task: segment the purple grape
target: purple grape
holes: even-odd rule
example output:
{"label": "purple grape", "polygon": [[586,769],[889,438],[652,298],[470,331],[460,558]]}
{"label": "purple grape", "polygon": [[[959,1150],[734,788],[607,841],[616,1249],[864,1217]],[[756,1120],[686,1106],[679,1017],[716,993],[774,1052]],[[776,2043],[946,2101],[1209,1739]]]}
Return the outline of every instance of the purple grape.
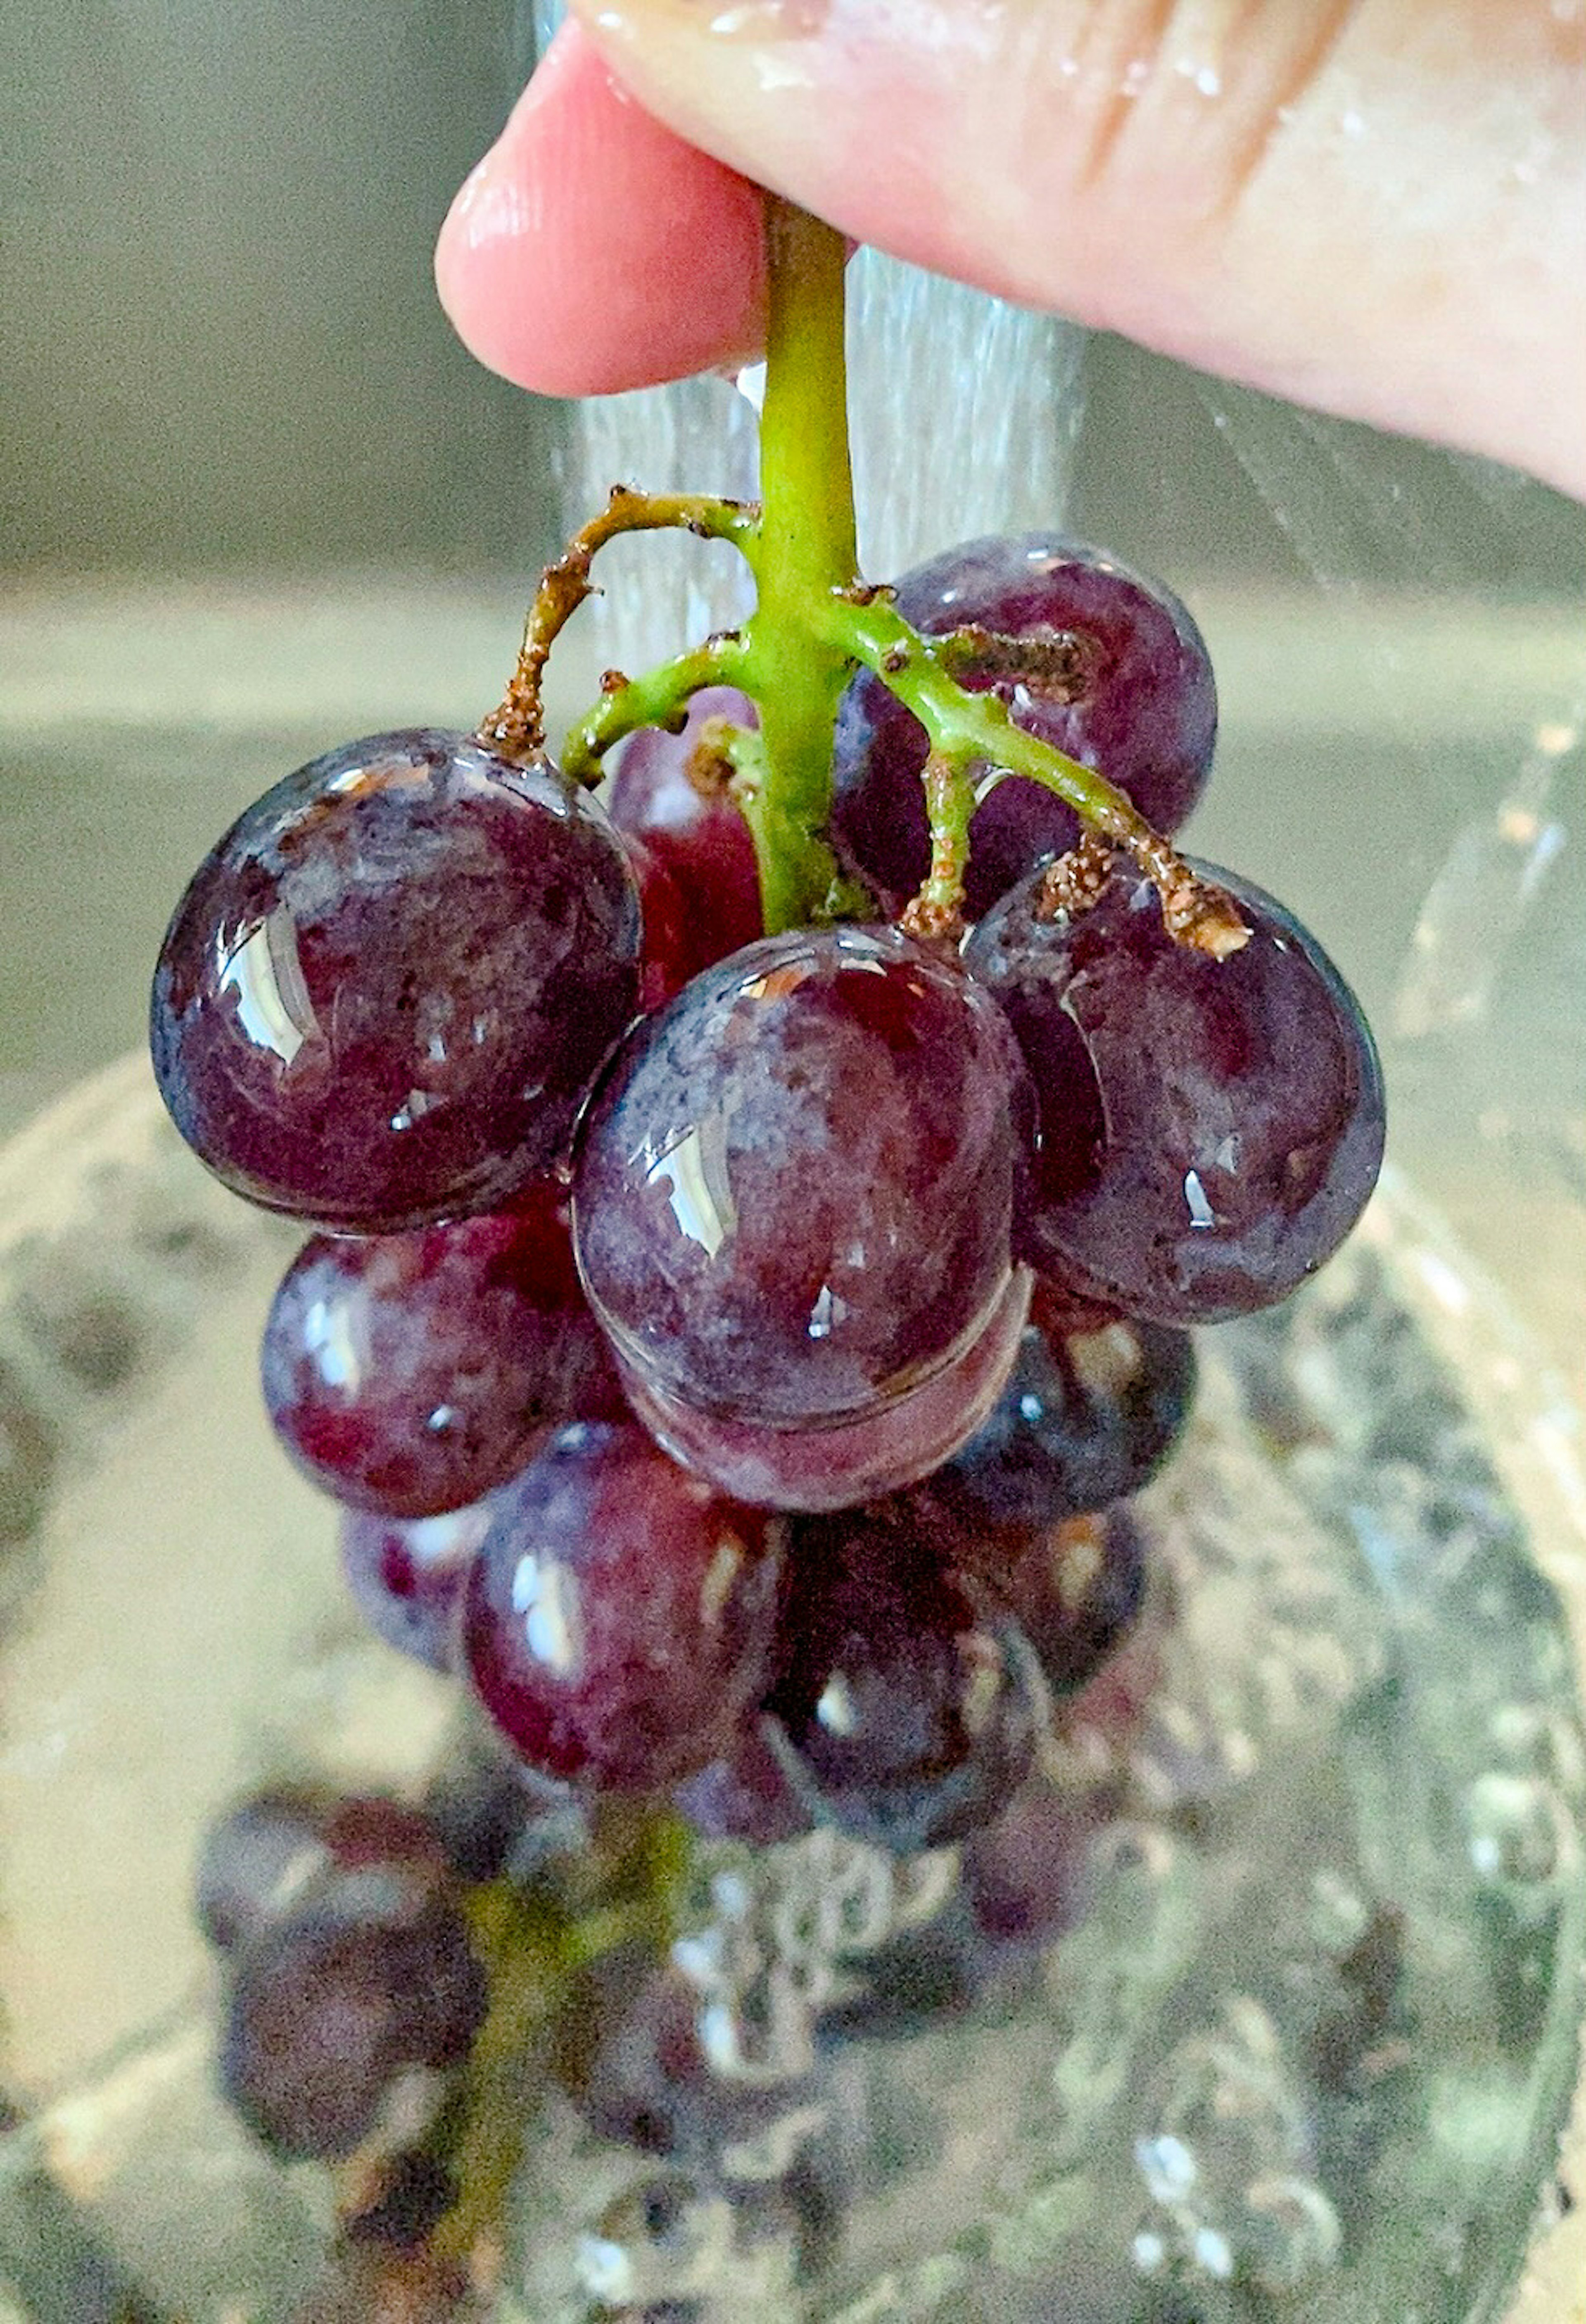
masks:
{"label": "purple grape", "polygon": [[1036,1776],[1026,1784],[1000,1815],[966,1836],[962,1860],[962,1887],[977,1927],[994,1941],[1019,1944],[1044,1943],[1081,1922],[1088,1906],[1093,1885],[1089,1849],[1098,1829],[1094,1803],[1079,1803]]}
{"label": "purple grape", "polygon": [[1219,961],[1167,936],[1153,886],[1131,868],[1119,868],[1090,908],[1042,919],[1038,871],[1001,902],[967,940],[965,963],[1001,1002],[1027,1059],[1038,1097],[1037,1170],[1021,1188],[1020,1253],[1039,1270],[1143,1319],[1179,1324],[1219,1320],[1280,1301],[1333,1252],[1355,1222],[1375,1184],[1384,1145],[1384,1096],[1375,1048],[1358,1003],[1315,940],[1264,892],[1220,871],[1193,867],[1232,893],[1251,932],[1243,948]]}
{"label": "purple grape", "polygon": [[1042,1526],[1105,1507],[1141,1489],[1176,1443],[1187,1417],[1194,1380],[1194,1346],[1187,1333],[1170,1326],[1123,1321],[1077,1334],[1055,1331],[1037,1320],[1039,1286],[1008,1385],[980,1431],[931,1479],[931,1493],[959,1524],[973,1527]]}
{"label": "purple grape", "polygon": [[1080,1760],[1093,1767],[1099,1762],[1114,1765],[1128,1752],[1164,1679],[1165,1646],[1178,1617],[1171,1581],[1158,1565],[1148,1572],[1141,1603],[1134,1621],[1082,1685],[1054,1701],[1054,1731]]}
{"label": "purple grape", "polygon": [[[920,632],[936,636],[971,625],[1001,638],[1030,638],[1054,666],[1018,668],[1018,656],[992,656],[954,672],[970,691],[996,691],[1020,726],[1119,785],[1160,832],[1176,830],[1199,798],[1211,762],[1218,713],[1205,644],[1187,611],[1171,593],[1095,550],[1048,533],[982,539],[940,553],[898,584],[897,610]],[[839,712],[834,744],[833,833],[841,853],[894,907],[917,891],[928,869],[930,848],[921,777],[928,746],[924,728],[873,674],[864,673],[851,684]],[[1010,778],[997,787],[973,817],[965,906],[977,918],[1038,860],[1073,847],[1081,834],[1072,809],[1029,780]]]}
{"label": "purple grape", "polygon": [[578,1981],[572,2005],[561,2013],[551,2056],[552,2070],[598,2135],[656,2157],[715,2161],[724,2143],[744,2137],[788,2108],[788,2083],[768,2089],[715,2071],[699,2033],[700,1997],[679,1970],[642,1946],[619,1945],[591,1963]]}
{"label": "purple grape", "polygon": [[287,1452],[311,1480],[340,1500],[396,1517],[430,1517],[475,1502],[520,1468],[539,1432],[575,1417],[618,1417],[624,1405],[605,1341],[583,1297],[554,1197],[543,1195],[530,1208],[369,1240],[317,1236],[301,1251],[279,1286],[263,1336],[262,1371],[266,1409]]}
{"label": "purple grape", "polygon": [[532,1877],[549,1857],[569,1846],[583,1831],[582,1812],[560,1785],[541,1783],[509,1749],[498,1732],[483,1720],[470,1721],[466,1733],[425,1791],[424,1808],[458,1878],[468,1883]]}
{"label": "purple grape", "polygon": [[1016,1618],[1055,1694],[1066,1695],[1085,1685],[1135,1625],[1143,1601],[1147,1572],[1145,1536],[1128,1511],[1116,1508],[1102,1513],[1073,1517],[1032,1530],[1013,1526],[1000,1532],[979,1531],[959,1537],[964,1570],[980,1577]]}
{"label": "purple grape", "polygon": [[384,2166],[372,2199],[346,2217],[344,2231],[350,2243],[400,2252],[418,2252],[458,2198],[459,2189],[456,2178],[441,2158],[420,2149],[396,2154]]}
{"label": "purple grape", "polygon": [[654,727],[635,733],[621,748],[604,798],[613,825],[636,838],[687,902],[687,975],[697,973],[764,934],[757,856],[748,825],[731,797],[700,789],[689,777],[689,762],[706,719],[715,717],[743,727],[758,724],[753,703],[733,688],[707,687],[692,696],[685,726],[677,736]]}
{"label": "purple grape", "polygon": [[436,1669],[448,1669],[454,1661],[458,1611],[470,1569],[490,1526],[493,1504],[487,1499],[432,1517],[411,1519],[383,1517],[368,1511],[348,1510],[340,1524],[340,1547],[344,1573],[353,1597],[374,1633],[397,1650]]}
{"label": "purple grape", "polygon": [[658,854],[641,841],[623,834],[623,847],[640,897],[643,938],[641,961],[640,1007],[644,1013],[651,1013],[678,993],[700,966],[689,916],[676,881]]}
{"label": "purple grape", "polygon": [[154,979],[151,1037],[157,1080],[180,1131],[222,1180],[262,1205],[352,1231],[392,1231],[492,1207],[559,1156],[594,1074],[633,1014],[639,989],[640,907],[620,844],[600,809],[549,767],[516,768],[467,736],[412,729],[350,743],[309,764],[268,792],[230,828],[191,881],[168,931]]}
{"label": "purple grape", "polygon": [[327,1860],[323,1837],[324,1803],[307,1791],[288,1787],[265,1791],[243,1801],[210,1826],[202,1842],[195,1875],[195,1905],[199,1924],[207,1941],[219,1950],[231,1951],[250,1944],[307,1880],[322,1871]]}
{"label": "purple grape", "polygon": [[747,1720],[724,1754],[675,1788],[673,1803],[690,1826],[704,1837],[769,1846],[795,1838],[811,1829],[810,1812],[790,1787],[778,1758],[767,1744],[757,1718]]}
{"label": "purple grape", "polygon": [[283,2158],[336,2159],[352,2153],[373,2130],[391,2087],[408,2070],[441,2070],[460,2062],[484,2017],[485,1981],[456,1907],[433,1880],[404,1866],[357,1871],[333,1869],[301,1893],[241,1957],[228,2002],[221,2052],[221,2077],[227,2097],[254,2133]]}
{"label": "purple grape", "polygon": [[1007,1286],[1021,1069],[996,1006],[957,966],[895,932],[828,927],[762,940],[694,982],[667,1010],[640,1024],[620,1053],[587,1118],[575,1177],[575,1241],[590,1304],[632,1371],[661,1398],[763,1426],[801,1426],[872,1413],[960,1355],[984,1330]]}
{"label": "purple grape", "polygon": [[391,2250],[380,2241],[360,2236],[356,2222],[349,2224],[347,2237],[333,2246],[323,2271],[300,2303],[292,2310],[289,2324],[485,2324],[487,2301],[475,2291],[465,2268],[456,2261],[417,2251]]}
{"label": "purple grape", "polygon": [[497,1497],[492,1526],[469,1579],[463,1621],[466,1663],[484,1708],[522,1758],[539,1773],[621,1791],[666,1787],[704,1766],[724,1749],[767,1678],[779,1591],[779,1529],[763,1515],[725,1499],[672,1462],[637,1425],[574,1425],[550,1440]]}
{"label": "purple grape", "polygon": [[752,1420],[701,1412],[659,1391],[634,1368],[617,1360],[632,1406],[669,1453],[736,1498],[757,1506],[826,1512],[880,1497],[933,1472],[985,1423],[1000,1399],[1018,1352],[1029,1296],[1029,1271],[1017,1268],[978,1339],[918,1386],[866,1412],[808,1429],[759,1425]]}
{"label": "purple grape", "polygon": [[1048,1708],[1041,1679],[1017,1627],[964,1575],[919,1517],[918,1506],[901,1495],[895,1501],[790,1524],[788,1591],[779,1637],[778,1674],[765,1699],[768,1738],[795,1789],[820,1819],[882,1847],[906,1852],[958,1839],[1000,1809],[1027,1775]]}
{"label": "purple grape", "polygon": [[223,1952],[244,1950],[269,1926],[291,1908],[299,1895],[334,1866],[348,1871],[401,1865],[435,1877],[445,1874],[448,1860],[439,1833],[424,1812],[384,1796],[355,1794],[338,1797],[303,1784],[270,1787],[244,1799],[209,1826],[200,1849],[195,1877],[195,1907],[207,1940]]}
{"label": "purple grape", "polygon": [[329,1858],[343,1870],[356,1872],[401,1868],[437,1881],[445,1878],[450,1863],[439,1831],[426,1811],[383,1794],[353,1794],[330,1800],[325,1811],[321,1834]]}

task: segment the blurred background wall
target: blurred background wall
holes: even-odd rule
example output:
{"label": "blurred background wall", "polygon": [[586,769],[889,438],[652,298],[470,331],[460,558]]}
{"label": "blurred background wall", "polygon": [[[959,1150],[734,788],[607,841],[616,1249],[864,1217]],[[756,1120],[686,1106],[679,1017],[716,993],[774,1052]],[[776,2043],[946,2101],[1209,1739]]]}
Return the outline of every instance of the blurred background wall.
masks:
{"label": "blurred background wall", "polygon": [[522,29],[504,0],[275,0],[240,9],[200,0],[14,0],[0,18],[0,409],[8,442],[0,515],[0,558],[11,569],[185,571],[378,565],[518,566],[547,515],[543,409],[480,372],[453,342],[432,293],[428,254],[453,190],[495,132],[529,60]]}

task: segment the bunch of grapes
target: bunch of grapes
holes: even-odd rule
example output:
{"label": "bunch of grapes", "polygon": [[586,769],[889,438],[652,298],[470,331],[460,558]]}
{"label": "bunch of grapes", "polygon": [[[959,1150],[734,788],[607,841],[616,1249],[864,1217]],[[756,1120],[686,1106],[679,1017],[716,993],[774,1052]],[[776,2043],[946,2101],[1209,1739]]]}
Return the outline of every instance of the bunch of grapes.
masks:
{"label": "bunch of grapes", "polygon": [[[1013,779],[991,789],[970,827],[976,919],[963,936],[908,935],[897,922],[929,869],[922,727],[868,674],[843,700],[831,827],[848,865],[885,899],[868,918],[756,933],[751,834],[720,779],[720,724],[753,715],[731,696],[695,704],[679,734],[638,734],[600,806],[545,761],[518,765],[471,736],[411,731],[347,744],[290,777],[244,815],[202,866],[174,918],[154,983],[153,1053],[166,1102],[192,1146],[236,1190],[317,1227],[285,1276],[263,1334],[265,1400],[287,1452],[347,1510],[344,1545],[352,1587],[392,1641],[460,1671],[528,1766],[556,1780],[650,1792],[767,1748],[807,1809],[915,1846],[963,1831],[1018,1781],[1040,1718],[1030,1664],[1064,1688],[1083,1674],[1060,1611],[1061,1528],[1134,1492],[1181,1425],[1193,1369],[1185,1329],[1280,1300],[1341,1242],[1370,1190],[1382,1148],[1381,1085],[1360,1012],[1320,948],[1277,904],[1226,873],[1203,874],[1238,906],[1241,940],[1222,956],[1175,936],[1151,878],[1126,860],[1088,858],[1067,806]],[[966,686],[1001,690],[1020,724],[1119,773],[1158,825],[1186,813],[1207,773],[1216,718],[1205,648],[1181,604],[1093,550],[1032,537],[973,543],[905,580],[897,602],[923,632],[954,635]]]}
{"label": "bunch of grapes", "polygon": [[[1208,775],[1217,716],[1204,643],[1176,599],[1093,549],[1037,534],[973,542],[850,604],[858,660],[836,717],[823,829],[806,834],[835,876],[799,919],[765,926],[779,846],[756,707],[695,657],[659,724],[632,733],[598,800],[550,761],[520,702],[472,734],[404,730],[352,742],[298,770],[246,812],[206,859],[173,918],[155,976],[152,1037],[158,1083],[182,1135],[228,1185],[313,1230],[278,1291],[263,1335],[263,1393],[286,1452],[337,1502],[349,1585],[384,1637],[458,1677],[524,1771],[580,1794],[668,1794],[700,1832],[774,1843],[821,1822],[899,1852],[980,1838],[1021,1791],[1055,1712],[1124,1637],[1141,1603],[1150,1544],[1127,1506],[1181,1433],[1194,1387],[1190,1329],[1280,1301],[1336,1250],[1369,1195],[1382,1152],[1383,1095],[1369,1030],[1316,942],[1268,896],[1168,846]],[[225,2073],[244,2115],[282,2152],[345,2157],[369,2138],[400,2089],[456,2063],[486,2007],[455,1868],[404,1828],[379,1840],[286,1797],[234,1818],[208,1874],[207,1925],[235,1962]],[[1105,778],[1106,818],[1038,778],[1047,762]],[[964,713],[1001,721],[945,733],[943,687]],[[1011,774],[963,736],[1006,736]]]}

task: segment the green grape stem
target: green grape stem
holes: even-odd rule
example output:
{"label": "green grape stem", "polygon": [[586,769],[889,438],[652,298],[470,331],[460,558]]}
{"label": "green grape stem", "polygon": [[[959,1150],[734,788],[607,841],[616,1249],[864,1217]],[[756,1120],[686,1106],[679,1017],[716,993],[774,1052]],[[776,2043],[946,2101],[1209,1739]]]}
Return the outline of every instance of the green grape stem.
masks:
{"label": "green grape stem", "polygon": [[742,641],[737,632],[723,633],[632,679],[620,678],[604,693],[601,701],[567,732],[559,758],[566,773],[588,786],[600,780],[604,753],[641,727],[656,726],[676,731],[682,726],[690,697],[705,686],[744,686]]}
{"label": "green grape stem", "polygon": [[[740,631],[720,634],[634,679],[609,672],[600,702],[569,731],[561,757],[568,774],[595,783],[605,752],[643,725],[679,730],[692,696],[707,684],[739,687],[757,703],[761,735],[731,788],[753,835],[767,932],[867,911],[868,899],[842,875],[829,844],[833,734],[839,699],[855,664],[871,671],[921,722],[930,743],[925,778],[932,849],[930,871],[905,920],[920,934],[948,934],[958,925],[973,810],[993,782],[1010,778],[1037,782],[1065,801],[1088,833],[1126,852],[1157,887],[1166,925],[1177,939],[1219,956],[1239,948],[1248,934],[1232,901],[1196,876],[1113,783],[1017,725],[999,695],[968,690],[954,675],[1011,646],[979,632],[926,638],[898,613],[890,591],[858,577],[846,408],[843,238],[777,197],[767,196],[769,312],[760,507],[697,494],[648,495],[621,488],[548,571],[528,618],[517,669],[503,703],[478,729],[480,739],[512,757],[530,758],[543,750],[542,677],[552,641],[591,589],[590,565],[598,548],[620,532],[670,527],[731,542],[743,555],[756,582],[757,605]],[[1083,641],[1052,641],[1056,679],[1080,682]]]}
{"label": "green grape stem", "polygon": [[857,582],[857,551],[847,423],[844,339],[844,245],[834,230],[773,197],[766,209],[770,289],[765,392],[761,428],[761,520],[750,553],[758,600],[743,634],[744,683],[760,707],[765,771],[748,814],[756,845],[767,932],[797,926],[828,910],[838,881],[837,866],[825,835],[830,810],[832,737],[838,703],[849,673],[852,651],[844,639],[820,624],[819,612],[837,606]]}
{"label": "green grape stem", "polygon": [[577,2008],[578,1973],[609,1951],[636,1942],[661,1959],[675,1936],[678,1902],[691,1861],[687,1830],[671,1812],[619,1800],[602,1803],[565,1890],[524,1891],[506,1877],[472,1886],[464,1899],[475,1949],[487,1973],[489,2001],[485,2020],[428,2144],[450,2171],[457,2198],[427,2239],[426,2259],[453,2264],[487,2286],[505,2242],[508,2205],[532,2121],[539,2068],[569,2010]]}
{"label": "green grape stem", "polygon": [[902,918],[906,932],[925,938],[952,937],[961,933],[965,871],[969,853],[969,825],[977,799],[963,769],[937,752],[930,752],[923,774],[932,849],[927,876]]}

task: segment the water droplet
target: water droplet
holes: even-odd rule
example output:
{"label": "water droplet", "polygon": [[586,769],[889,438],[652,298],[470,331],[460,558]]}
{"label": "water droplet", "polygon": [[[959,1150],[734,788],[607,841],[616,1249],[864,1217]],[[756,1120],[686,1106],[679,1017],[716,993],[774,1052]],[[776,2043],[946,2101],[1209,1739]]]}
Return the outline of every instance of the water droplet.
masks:
{"label": "water droplet", "polygon": [[1170,2135],[1136,2141],[1136,2163],[1154,2200],[1166,2205],[1176,2205],[1188,2200],[1193,2193],[1199,2175],[1194,2155],[1180,2139]]}
{"label": "water droplet", "polygon": [[1141,2274],[1153,2274],[1160,2272],[1166,2264],[1167,2255],[1165,2238],[1161,2234],[1153,2230],[1142,2230],[1134,2236],[1131,2249],[1135,2265]]}

